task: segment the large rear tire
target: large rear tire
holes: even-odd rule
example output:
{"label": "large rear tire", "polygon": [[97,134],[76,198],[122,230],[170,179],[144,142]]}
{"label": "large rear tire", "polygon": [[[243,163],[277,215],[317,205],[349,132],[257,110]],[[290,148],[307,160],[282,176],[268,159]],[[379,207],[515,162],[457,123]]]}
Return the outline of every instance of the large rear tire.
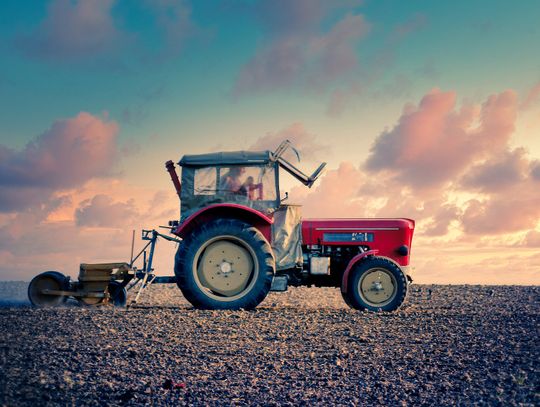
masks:
{"label": "large rear tire", "polygon": [[399,308],[405,300],[407,291],[407,282],[406,277],[398,265],[385,258],[379,257],[370,257],[363,260],[353,268],[348,278],[347,292],[342,294],[345,301],[350,307],[361,310],[366,310],[378,312],[383,311],[393,311]]}
{"label": "large rear tire", "polygon": [[63,295],[51,294],[47,294],[43,293],[43,290],[50,290],[65,291],[69,290],[69,278],[61,273],[56,271],[47,271],[38,275],[32,279],[28,287],[28,296],[32,305],[36,307],[52,307],[62,305],[65,303],[68,297]]}
{"label": "large rear tire", "polygon": [[205,309],[253,309],[264,299],[270,290],[275,268],[275,262],[270,244],[256,228],[244,222],[233,219],[220,219],[205,224],[194,230],[180,245],[175,258],[175,273],[178,285],[186,299],[196,308]]}

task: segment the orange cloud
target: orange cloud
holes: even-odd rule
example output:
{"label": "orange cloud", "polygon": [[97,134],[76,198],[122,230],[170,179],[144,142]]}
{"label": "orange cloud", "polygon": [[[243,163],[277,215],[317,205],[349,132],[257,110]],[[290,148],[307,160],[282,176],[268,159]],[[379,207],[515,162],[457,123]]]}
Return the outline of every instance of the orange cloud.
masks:
{"label": "orange cloud", "polygon": [[513,91],[507,91],[497,95],[490,96],[480,109],[471,105],[465,105],[459,111],[455,110],[456,96],[454,92],[444,92],[434,90],[423,97],[418,107],[406,106],[398,123],[392,130],[382,133],[376,140],[372,147],[365,166],[371,172],[386,172],[402,183],[417,188],[428,188],[439,187],[461,175],[471,163],[496,155],[504,150],[514,129],[517,106],[517,96]]}
{"label": "orange cloud", "polygon": [[[540,218],[540,178],[535,175],[538,169],[538,161],[531,159],[524,148],[510,148],[510,139],[515,127],[518,103],[517,95],[510,91],[488,97],[481,107],[467,105],[457,110],[455,93],[435,90],[423,97],[418,107],[407,105],[396,126],[390,131],[384,132],[375,141],[361,172],[348,164],[342,164],[339,170],[329,172],[314,192],[305,197],[306,207],[312,212],[321,213],[315,208],[311,208],[310,201],[325,209],[338,208],[338,213],[345,212],[349,216],[353,206],[359,215],[371,208],[371,216],[408,216],[424,222],[422,235],[445,236],[453,223],[466,233],[475,235],[506,234],[534,229]],[[451,195],[455,196],[471,192],[482,194],[459,205],[448,200]]]}
{"label": "orange cloud", "polygon": [[55,121],[51,128],[27,144],[23,150],[19,151],[12,150],[0,145],[0,211],[22,210],[36,204],[46,203],[55,191],[80,186],[92,178],[109,176],[113,174],[119,157],[117,142],[118,127],[116,123],[99,118],[82,111],[74,118]]}

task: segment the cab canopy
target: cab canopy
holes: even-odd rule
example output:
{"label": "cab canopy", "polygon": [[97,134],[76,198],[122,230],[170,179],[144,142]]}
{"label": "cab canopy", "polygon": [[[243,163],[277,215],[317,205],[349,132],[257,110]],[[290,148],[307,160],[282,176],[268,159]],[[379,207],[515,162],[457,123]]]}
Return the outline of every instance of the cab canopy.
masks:
{"label": "cab canopy", "polygon": [[266,165],[271,163],[271,151],[234,151],[230,152],[221,152],[193,155],[184,155],[178,164],[183,167],[199,167],[212,166],[235,165]]}
{"label": "cab canopy", "polygon": [[198,209],[215,203],[235,203],[245,205],[264,213],[268,213],[277,209],[280,203],[278,163],[274,160],[270,151],[233,151],[194,155],[186,155],[178,162],[182,169],[181,212],[181,217],[185,218]]}

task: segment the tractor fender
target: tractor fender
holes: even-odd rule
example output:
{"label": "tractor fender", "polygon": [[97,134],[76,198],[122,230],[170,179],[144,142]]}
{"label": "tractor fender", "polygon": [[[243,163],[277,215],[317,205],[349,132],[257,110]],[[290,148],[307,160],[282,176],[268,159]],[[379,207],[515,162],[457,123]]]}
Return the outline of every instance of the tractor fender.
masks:
{"label": "tractor fender", "polygon": [[350,272],[355,265],[368,256],[372,256],[376,255],[379,251],[375,249],[376,250],[369,250],[365,252],[359,254],[352,258],[349,262],[343,274],[342,279],[341,289],[342,293],[347,293],[348,285],[348,279]]}
{"label": "tractor fender", "polygon": [[257,228],[262,233],[269,243],[271,243],[271,226],[273,223],[273,218],[269,217],[261,212],[249,207],[243,205],[231,203],[220,203],[205,207],[187,217],[173,233],[184,239],[193,229],[200,225],[216,219],[227,218],[233,218],[250,224]]}

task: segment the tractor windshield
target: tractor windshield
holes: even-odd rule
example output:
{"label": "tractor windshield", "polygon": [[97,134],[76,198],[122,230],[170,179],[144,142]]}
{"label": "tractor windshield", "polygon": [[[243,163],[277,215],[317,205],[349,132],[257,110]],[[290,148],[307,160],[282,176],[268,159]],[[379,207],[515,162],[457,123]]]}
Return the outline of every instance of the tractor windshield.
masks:
{"label": "tractor windshield", "polygon": [[182,172],[182,197],[181,201],[182,211],[182,218],[184,218],[199,208],[216,203],[236,203],[248,206],[266,213],[279,207],[278,174],[275,164],[265,165],[234,165],[195,167],[184,166]]}

